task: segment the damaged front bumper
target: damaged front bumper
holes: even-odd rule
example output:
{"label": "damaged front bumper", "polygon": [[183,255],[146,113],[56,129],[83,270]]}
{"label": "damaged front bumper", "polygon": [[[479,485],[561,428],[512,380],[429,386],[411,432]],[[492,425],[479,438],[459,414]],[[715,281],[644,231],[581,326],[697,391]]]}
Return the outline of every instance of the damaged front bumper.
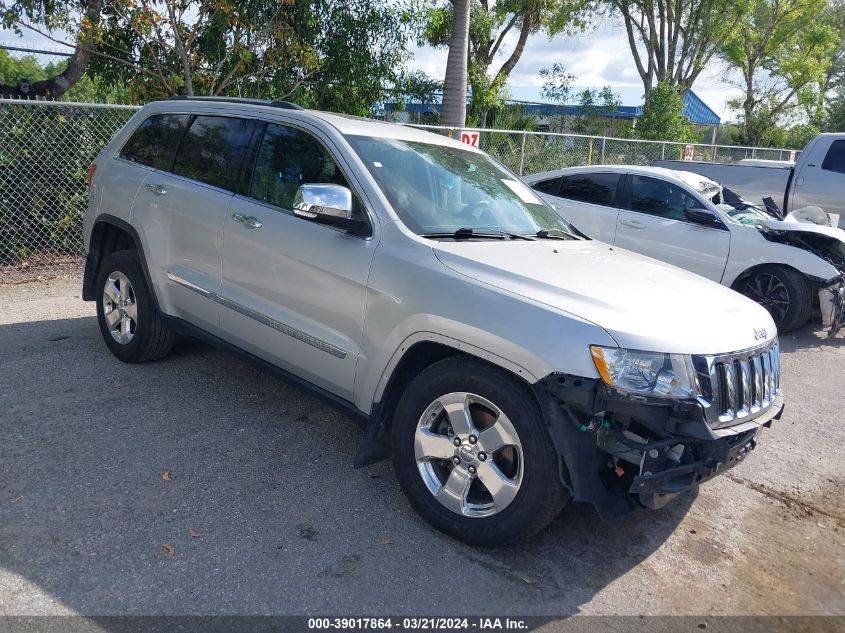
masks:
{"label": "damaged front bumper", "polygon": [[828,282],[821,287],[818,293],[820,307],[821,311],[823,327],[828,328],[828,337],[833,338],[845,324],[845,277],[840,277],[830,282]]}
{"label": "damaged front bumper", "polygon": [[602,518],[614,519],[641,508],[658,509],[682,492],[686,491],[740,463],[755,446],[760,430],[781,417],[784,405],[782,395],[777,393],[765,408],[729,426],[714,429],[712,422],[708,423],[705,407],[698,401],[634,397],[607,387],[600,380],[554,374],[535,385],[555,445],[561,457],[563,481],[569,488],[574,500],[593,503]]}

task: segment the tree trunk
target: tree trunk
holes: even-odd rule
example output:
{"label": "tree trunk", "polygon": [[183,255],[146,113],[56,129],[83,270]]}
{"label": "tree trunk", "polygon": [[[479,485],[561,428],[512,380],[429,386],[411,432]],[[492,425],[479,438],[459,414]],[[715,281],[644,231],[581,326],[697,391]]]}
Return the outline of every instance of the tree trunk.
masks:
{"label": "tree trunk", "polygon": [[83,21],[77,39],[77,47],[69,60],[67,68],[57,76],[44,80],[33,82],[22,81],[16,85],[10,85],[0,84],[0,96],[16,98],[50,97],[55,98],[61,96],[80,80],[84,74],[91,56],[91,51],[94,41],[94,32],[99,20],[102,7],[102,0],[88,0]]}
{"label": "tree trunk", "polygon": [[453,18],[451,35],[444,82],[441,116],[441,123],[446,126],[461,127],[466,123],[467,66],[469,41],[469,22],[470,0],[453,0]]}

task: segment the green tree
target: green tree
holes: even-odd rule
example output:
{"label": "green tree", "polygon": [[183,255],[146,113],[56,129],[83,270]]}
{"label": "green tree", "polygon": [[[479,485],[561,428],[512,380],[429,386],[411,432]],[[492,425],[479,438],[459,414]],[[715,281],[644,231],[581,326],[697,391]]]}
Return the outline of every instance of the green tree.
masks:
{"label": "green tree", "polygon": [[788,131],[784,145],[780,146],[792,149],[802,149],[816,136],[822,131],[813,124],[798,124],[791,127]]}
{"label": "green tree", "polygon": [[[178,94],[235,95],[298,100],[305,105],[364,115],[401,79],[409,39],[417,17],[414,0],[316,0],[312,2],[282,0],[113,0],[101,6],[90,1],[85,5],[97,10],[95,32],[86,64],[89,75],[105,89],[117,89],[128,85],[132,99],[141,101]],[[33,8],[5,18],[9,23],[19,23],[25,18],[41,26],[31,28],[44,32],[70,24],[81,1],[57,3],[46,0],[26,0],[25,5]],[[67,17],[59,22],[47,8],[61,6]],[[67,68],[76,64],[72,57]]]}
{"label": "green tree", "polygon": [[448,41],[448,54],[444,82],[444,88],[441,115],[442,123],[448,126],[462,127],[466,121],[466,104],[468,71],[467,65],[469,46],[470,12],[471,0],[453,0],[451,7],[451,16],[444,13],[435,14],[443,25],[438,32],[442,32],[446,25],[445,19],[448,19],[448,37],[439,43],[441,45]]}
{"label": "green tree", "polygon": [[0,81],[0,95],[16,97],[59,97],[70,89],[83,77],[92,56],[92,49],[97,37],[102,4],[102,0],[17,0],[8,9],[4,3],[0,3],[0,24],[19,33],[24,29],[35,31],[53,39],[49,34],[56,29],[60,29],[74,36],[74,52],[60,72],[51,76],[40,77],[36,80],[22,78],[15,81]]}
{"label": "green tree", "polygon": [[[551,68],[542,68],[539,73],[544,82],[540,91],[542,98],[553,103],[564,106],[571,97],[572,93],[572,86],[575,79],[575,76],[569,72],[563,64],[559,63],[554,63]],[[565,114],[561,113],[558,118],[557,129],[562,131],[564,127]],[[552,126],[554,128],[553,120],[551,120]]]}
{"label": "green tree", "polygon": [[[470,13],[468,36],[467,79],[471,87],[470,121],[480,126],[486,126],[489,110],[502,103],[506,81],[521,58],[529,37],[544,30],[550,36],[564,31],[582,29],[590,0],[504,0],[493,2],[486,0],[455,0],[444,4],[439,3],[429,10],[426,17],[423,40],[435,47],[444,47],[451,41],[454,10],[468,2]],[[495,63],[508,36],[517,33],[513,50],[496,69]]]}
{"label": "green tree", "polygon": [[687,118],[682,114],[683,106],[683,100],[677,88],[669,83],[659,83],[647,93],[642,115],[637,121],[636,130],[639,137],[643,139],[682,142],[694,142],[698,140],[698,135],[695,128]]}
{"label": "green tree", "polygon": [[827,106],[826,119],[824,123],[824,130],[828,132],[845,132],[845,89],[840,89],[834,98],[830,100]]}
{"label": "green tree", "polygon": [[573,131],[578,134],[611,136],[621,138],[627,138],[633,136],[633,129],[629,120],[616,119],[615,115],[621,106],[621,95],[608,86],[599,89],[585,89],[578,94],[578,107],[582,114],[576,120],[573,126]]}
{"label": "green tree", "polygon": [[754,0],[737,25],[726,37],[720,51],[723,59],[742,74],[744,97],[728,102],[731,106],[741,110],[744,142],[752,146],[763,143],[768,130],[777,126],[800,108],[810,111],[817,102],[826,71],[830,68],[837,43],[837,32],[826,19],[818,19],[827,10],[827,0]]}
{"label": "green tree", "polygon": [[19,85],[25,82],[33,82],[42,80],[47,78],[46,70],[40,64],[34,55],[26,55],[19,57],[12,57],[6,49],[0,49],[0,84],[9,85]]}
{"label": "green tree", "polygon": [[543,68],[539,71],[540,77],[545,79],[540,91],[542,98],[563,105],[571,98],[573,83],[576,77],[569,72],[563,64],[559,63],[554,63],[551,68]]}
{"label": "green tree", "polygon": [[628,43],[646,94],[658,83],[666,83],[676,87],[682,94],[691,87],[703,69],[708,66],[725,37],[734,27],[742,11],[744,0],[608,0],[607,5],[613,15],[621,16],[626,29]]}

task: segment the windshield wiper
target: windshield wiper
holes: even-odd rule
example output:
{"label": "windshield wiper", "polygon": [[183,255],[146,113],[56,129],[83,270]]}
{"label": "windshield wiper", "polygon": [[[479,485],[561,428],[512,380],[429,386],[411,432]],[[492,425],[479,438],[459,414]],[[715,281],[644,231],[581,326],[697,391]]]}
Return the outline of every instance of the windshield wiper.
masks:
{"label": "windshield wiper", "polygon": [[546,229],[538,231],[535,235],[536,237],[542,239],[552,239],[569,240],[578,239],[577,236],[559,229],[544,230]]}
{"label": "windshield wiper", "polygon": [[536,236],[508,232],[499,230],[479,230],[466,227],[462,227],[453,232],[434,232],[421,234],[421,237],[430,238],[452,238],[456,240],[465,239],[511,239],[536,240]]}

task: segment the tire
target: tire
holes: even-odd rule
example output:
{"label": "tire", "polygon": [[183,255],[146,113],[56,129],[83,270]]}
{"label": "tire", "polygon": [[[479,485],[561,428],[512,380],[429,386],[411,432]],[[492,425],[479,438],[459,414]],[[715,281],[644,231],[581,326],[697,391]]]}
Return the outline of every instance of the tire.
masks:
{"label": "tire", "polygon": [[[391,432],[393,463],[401,486],[413,507],[436,528],[468,544],[487,547],[507,545],[530,537],[548,525],[562,510],[569,498],[560,478],[560,462],[535,399],[526,386],[505,372],[475,359],[461,356],[449,358],[431,365],[409,383],[395,412]],[[485,482],[494,486],[487,490]]]}
{"label": "tire", "polygon": [[158,310],[146,281],[137,252],[132,249],[112,252],[101,265],[96,287],[97,316],[102,336],[111,352],[120,360],[127,363],[141,363],[154,361],[165,357],[173,347],[175,336]]}
{"label": "tire", "polygon": [[742,280],[737,286],[737,290],[766,308],[770,313],[780,333],[788,332],[803,326],[810,318],[813,306],[813,295],[811,286],[804,275],[792,269],[783,266],[772,265],[759,267]]}

